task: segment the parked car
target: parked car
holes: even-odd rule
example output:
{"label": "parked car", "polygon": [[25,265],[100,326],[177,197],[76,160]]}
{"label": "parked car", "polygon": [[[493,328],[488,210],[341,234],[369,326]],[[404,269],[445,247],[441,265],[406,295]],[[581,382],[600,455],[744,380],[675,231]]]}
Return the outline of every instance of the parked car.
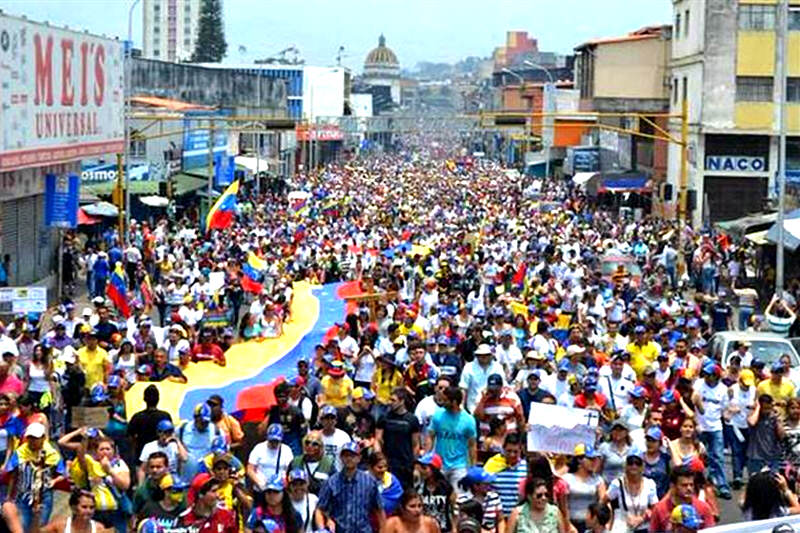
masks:
{"label": "parked car", "polygon": [[776,334],[767,332],[726,331],[714,334],[709,342],[708,353],[715,357],[719,356],[723,367],[727,367],[730,356],[736,349],[738,341],[747,341],[751,343],[750,350],[754,358],[764,362],[768,368],[771,363],[785,354],[789,355],[791,359],[790,377],[797,383],[796,377],[800,377],[800,356],[791,339],[786,338]]}

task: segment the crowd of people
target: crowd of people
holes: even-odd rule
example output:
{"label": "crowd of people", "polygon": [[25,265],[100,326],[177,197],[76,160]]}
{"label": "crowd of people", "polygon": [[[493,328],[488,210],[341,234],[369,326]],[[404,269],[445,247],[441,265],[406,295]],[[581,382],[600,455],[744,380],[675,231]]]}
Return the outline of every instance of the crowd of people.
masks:
{"label": "crowd of people", "polygon": [[[567,183],[514,177],[492,162],[447,163],[444,147],[410,140],[401,152],[329,165],[295,185],[309,194],[301,206],[281,194],[241,195],[232,226],[206,233],[192,220],[133,221],[123,245],[112,231],[91,237],[68,236],[69,283],[84,275],[92,304],[82,309],[66,300],[45,317],[16,316],[0,329],[0,452],[3,456],[4,527],[12,531],[77,531],[334,533],[534,533],[697,531],[721,520],[753,520],[799,513],[800,409],[791,353],[761,361],[745,339],[732,344],[732,355],[709,348],[712,334],[725,330],[772,331],[784,336],[797,332],[798,283],[763,306],[763,286],[747,284],[754,263],[752,250],[721,235],[650,217],[632,221],[604,212]],[[348,281],[379,297],[350,307],[330,335],[296,362],[296,373],[277,378],[275,400],[259,424],[243,425],[216,394],[195,406],[190,421],[159,409],[159,381],[186,383],[185,370],[190,365],[226,365],[231,344],[280,336],[293,310],[293,282],[304,280],[317,284]],[[558,407],[593,411],[597,435],[566,452],[531,448],[527,434],[539,411]],[[103,428],[75,424],[77,411],[103,408],[109,416]],[[125,391],[144,380],[144,411],[126,413]],[[741,488],[741,516],[721,517],[720,502]],[[113,276],[124,280],[126,309],[106,295]],[[54,493],[69,490],[69,516],[53,516]],[[269,267],[254,281],[246,266],[253,255]],[[606,257],[629,258],[604,269]]]}

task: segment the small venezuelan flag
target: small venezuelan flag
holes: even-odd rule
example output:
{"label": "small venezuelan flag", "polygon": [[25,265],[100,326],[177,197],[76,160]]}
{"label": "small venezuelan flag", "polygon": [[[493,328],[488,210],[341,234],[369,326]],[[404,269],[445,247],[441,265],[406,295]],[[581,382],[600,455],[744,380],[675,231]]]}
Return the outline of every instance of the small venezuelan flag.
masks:
{"label": "small venezuelan flag", "polygon": [[206,233],[213,229],[224,229],[228,227],[232,224],[236,208],[237,195],[240,181],[236,180],[227,187],[227,188],[217,200],[209,211],[206,218]]}
{"label": "small venezuelan flag", "polygon": [[125,318],[130,317],[130,309],[127,297],[127,287],[125,279],[125,274],[120,263],[117,264],[110,277],[109,282],[106,287],[106,294]]}

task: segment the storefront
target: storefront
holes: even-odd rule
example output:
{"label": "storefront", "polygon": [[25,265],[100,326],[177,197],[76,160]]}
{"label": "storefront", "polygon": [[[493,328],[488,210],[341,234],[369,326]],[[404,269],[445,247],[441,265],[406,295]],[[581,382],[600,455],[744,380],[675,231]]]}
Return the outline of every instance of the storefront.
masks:
{"label": "storefront", "polygon": [[[122,42],[41,24],[0,13],[0,26],[8,40],[19,45],[12,48],[0,46],[0,59],[7,69],[0,97],[0,121],[6,126],[0,139],[0,255],[13,287],[53,281],[57,262],[57,239],[55,231],[45,224],[45,175],[81,175],[80,159],[121,152],[123,147],[123,124],[122,101],[114,95],[122,94]],[[90,51],[79,55],[78,50]]]}
{"label": "storefront", "polygon": [[706,134],[705,139],[705,150],[703,180],[703,197],[698,199],[698,203],[702,200],[707,208],[707,218],[712,222],[734,219],[763,210],[768,196],[768,187],[770,167],[770,137],[754,135],[718,135]]}

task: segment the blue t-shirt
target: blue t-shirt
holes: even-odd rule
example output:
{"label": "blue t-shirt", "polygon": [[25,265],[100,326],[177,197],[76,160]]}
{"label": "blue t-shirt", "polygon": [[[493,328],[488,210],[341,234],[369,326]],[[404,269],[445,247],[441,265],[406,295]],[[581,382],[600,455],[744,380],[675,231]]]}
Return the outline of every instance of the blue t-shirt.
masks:
{"label": "blue t-shirt", "polygon": [[435,435],[435,452],[441,456],[444,470],[467,467],[469,463],[469,449],[468,440],[476,438],[476,422],[473,416],[462,410],[455,415],[441,406],[435,413],[432,418],[429,431]]}

